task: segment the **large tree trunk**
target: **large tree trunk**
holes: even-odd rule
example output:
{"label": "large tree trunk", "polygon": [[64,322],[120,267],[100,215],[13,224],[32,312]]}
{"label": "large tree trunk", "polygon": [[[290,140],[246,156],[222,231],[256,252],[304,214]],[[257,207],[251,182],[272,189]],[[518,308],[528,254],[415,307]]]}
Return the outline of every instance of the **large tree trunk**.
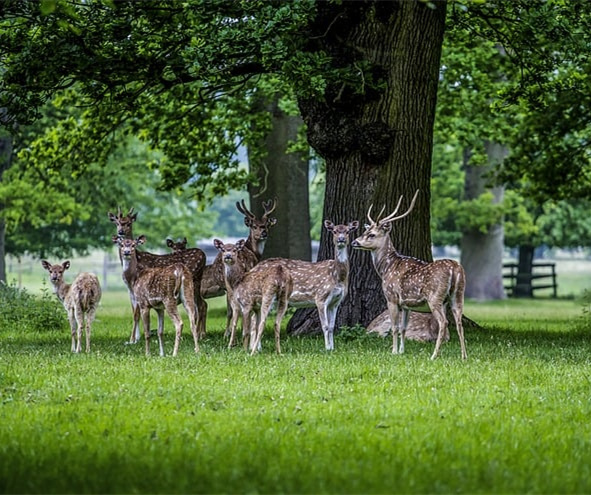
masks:
{"label": "large tree trunk", "polygon": [[[323,102],[317,99],[300,100],[299,105],[307,127],[309,144],[326,160],[326,187],[323,217],[337,223],[359,220],[363,223],[370,205],[374,205],[374,216],[385,206],[386,213],[393,211],[400,195],[405,195],[401,209],[407,208],[415,190],[420,189],[419,198],[412,214],[396,224],[393,234],[393,240],[400,253],[431,260],[430,214],[429,207],[433,124],[441,49],[445,22],[445,2],[428,3],[411,1],[387,2],[319,2],[318,15],[310,39],[317,47],[367,72],[365,77],[383,78],[384,86],[379,90],[367,90],[362,96],[345,86],[328,86]],[[368,253],[354,251],[351,256],[349,295],[340,306],[336,327],[360,324],[365,326],[386,307],[380,282]],[[316,310],[298,310],[289,323],[288,330],[293,333],[316,331],[319,327]],[[320,244],[319,261],[334,256],[328,234],[323,230]]]}
{"label": "large tree trunk", "polygon": [[[485,233],[475,229],[463,233],[461,243],[461,261],[466,273],[466,282],[465,297],[482,301],[489,300],[503,299],[506,297],[503,285],[502,271],[503,267],[504,235],[503,223],[492,225]],[[488,187],[490,172],[498,167],[507,155],[508,151],[506,147],[497,143],[486,142],[485,147],[489,164],[485,166],[472,166],[468,164],[468,154],[465,154],[465,198],[469,200],[477,198],[485,192],[491,192],[493,196],[493,205],[502,202],[504,194],[504,188],[500,186],[492,188]]]}
{"label": "large tree trunk", "polygon": [[[10,167],[12,159],[12,153],[13,143],[12,136],[5,134],[0,136],[0,181],[2,181],[4,172],[6,170]],[[5,223],[2,217],[0,217],[0,282],[6,282],[6,263],[5,256],[6,258],[5,241]],[[0,202],[0,210],[3,210],[3,204]]]}
{"label": "large tree trunk", "polygon": [[301,117],[287,115],[279,108],[278,97],[270,101],[258,101],[258,108],[269,112],[271,119],[271,129],[261,144],[266,152],[264,157],[251,160],[251,153],[249,157],[251,171],[257,175],[259,184],[249,188],[251,210],[259,217],[263,214],[262,201],[277,198],[277,206],[272,215],[277,218],[277,224],[272,228],[267,242],[265,246],[264,257],[281,257],[306,260],[311,260],[311,247],[308,184],[308,158],[304,152],[287,152],[288,146],[297,139],[298,131],[303,124]]}

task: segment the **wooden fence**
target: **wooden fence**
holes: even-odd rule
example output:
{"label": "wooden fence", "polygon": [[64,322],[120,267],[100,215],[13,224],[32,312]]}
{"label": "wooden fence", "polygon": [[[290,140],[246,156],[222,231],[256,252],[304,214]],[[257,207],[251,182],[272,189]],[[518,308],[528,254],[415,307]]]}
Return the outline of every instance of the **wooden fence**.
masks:
{"label": "wooden fence", "polygon": [[504,272],[502,277],[510,283],[504,287],[509,297],[526,296],[535,297],[535,290],[548,289],[552,289],[552,297],[557,298],[557,276],[554,262],[547,262],[543,263],[534,263],[532,267],[532,274],[518,274],[518,263],[503,263]]}

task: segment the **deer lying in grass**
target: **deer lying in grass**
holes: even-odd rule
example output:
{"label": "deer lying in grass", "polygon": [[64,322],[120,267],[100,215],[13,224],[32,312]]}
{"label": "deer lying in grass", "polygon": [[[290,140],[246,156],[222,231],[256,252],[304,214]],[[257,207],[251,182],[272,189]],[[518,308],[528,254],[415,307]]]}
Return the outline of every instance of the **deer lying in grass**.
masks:
{"label": "deer lying in grass", "polygon": [[64,273],[70,266],[70,261],[65,261],[61,264],[52,265],[47,260],[42,260],[42,265],[49,273],[50,281],[58,298],[66,310],[71,330],[71,351],[77,353],[81,351],[82,328],[85,328],[86,346],[85,351],[90,353],[91,328],[101,296],[101,287],[98,279],[93,273],[79,273],[71,285],[66,283],[63,278]]}
{"label": "deer lying in grass", "polygon": [[177,263],[165,266],[139,268],[136,246],[145,243],[145,236],[141,236],[134,240],[113,236],[113,242],[118,244],[123,266],[123,278],[133,294],[136,302],[135,312],[141,316],[144,329],[146,349],[146,355],[150,355],[150,309],[156,310],[158,317],[158,339],[160,356],[164,356],[163,334],[164,328],[164,310],[168,313],[175,327],[175,341],[172,355],[177,356],[182,333],[183,322],[178,312],[177,305],[182,302],[188,315],[192,334],[194,339],[194,347],[195,353],[199,351],[196,310],[194,300],[193,274],[183,263]]}
{"label": "deer lying in grass", "polygon": [[[467,359],[462,321],[465,281],[465,275],[462,266],[454,260],[446,259],[427,262],[399,254],[394,247],[390,238],[392,223],[405,217],[412,211],[418,195],[417,190],[408,209],[404,214],[396,216],[402,200],[402,195],[394,212],[382,219],[372,220],[370,207],[367,215],[369,222],[363,235],[354,240],[351,247],[371,251],[374,266],[381,278],[383,291],[386,298],[392,324],[397,328],[397,332],[393,329],[393,353],[403,353],[406,328],[410,309],[427,304],[437,322],[439,329],[435,349],[430,359],[436,359],[447,329],[446,304],[450,303],[460,342],[462,359]],[[398,348],[398,336],[401,341]]]}
{"label": "deer lying in grass", "polygon": [[[191,248],[170,254],[158,255],[143,251],[136,251],[138,267],[140,269],[169,266],[178,263],[184,264],[192,273],[194,292],[194,302],[197,309],[197,320],[198,332],[201,337],[205,335],[207,306],[201,295],[201,283],[206,261],[205,253],[201,249]],[[133,208],[124,216],[119,207],[117,215],[108,212],[109,219],[117,226],[117,236],[122,238],[133,239],[132,226],[137,219],[137,213],[133,213]],[[134,320],[130,337],[129,343],[135,343],[139,341],[139,314],[136,310],[135,297],[129,285],[128,286]],[[120,255],[120,261],[123,262]]]}
{"label": "deer lying in grass", "polygon": [[280,339],[280,325],[287,309],[288,301],[293,285],[289,272],[281,265],[269,267],[256,273],[244,271],[244,266],[238,262],[239,253],[245,248],[245,241],[241,240],[234,244],[224,244],[220,239],[214,239],[214,246],[219,250],[223,260],[225,281],[229,300],[232,307],[231,331],[229,348],[234,340],[238,317],[242,314],[243,336],[243,344],[246,350],[250,342],[251,355],[259,350],[266,319],[274,302],[277,301],[277,309],[274,328],[276,352],[281,354]]}
{"label": "deer lying in grass", "polygon": [[251,273],[267,270],[272,267],[283,266],[290,274],[293,280],[293,290],[289,298],[289,305],[295,307],[317,307],[324,337],[326,350],[334,350],[334,329],[337,311],[342,301],[346,296],[348,291],[349,259],[348,252],[349,234],[358,228],[358,221],[353,221],[346,225],[335,225],[327,219],[324,223],[325,228],[332,233],[335,252],[335,258],[318,262],[311,262],[281,258],[272,258],[261,262],[252,269]]}

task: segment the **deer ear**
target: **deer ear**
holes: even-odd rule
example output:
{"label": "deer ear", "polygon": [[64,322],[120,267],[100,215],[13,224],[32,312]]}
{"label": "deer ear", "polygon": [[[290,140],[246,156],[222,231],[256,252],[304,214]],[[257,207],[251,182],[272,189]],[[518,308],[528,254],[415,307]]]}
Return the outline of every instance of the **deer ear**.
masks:
{"label": "deer ear", "polygon": [[359,226],[359,222],[357,221],[353,221],[349,223],[348,228],[349,226],[349,231],[353,231],[357,229]]}
{"label": "deer ear", "polygon": [[267,226],[270,227],[276,225],[277,221],[277,219],[273,217],[271,217],[267,219]]}
{"label": "deer ear", "polygon": [[166,245],[171,248],[172,248],[174,244],[172,240],[173,239],[167,238],[166,241]]}
{"label": "deer ear", "polygon": [[252,219],[246,216],[244,218],[244,222],[246,226],[250,228],[252,225],[253,224]]}
{"label": "deer ear", "polygon": [[392,224],[390,223],[386,223],[382,225],[381,224],[380,228],[383,232],[388,233],[392,230]]}
{"label": "deer ear", "polygon": [[111,237],[113,244],[119,244],[119,241],[120,239],[118,235],[114,235]]}
{"label": "deer ear", "polygon": [[329,220],[325,220],[324,223],[325,228],[330,231],[333,231],[334,227],[334,223]]}
{"label": "deer ear", "polygon": [[110,212],[108,212],[108,216],[111,222],[116,222],[117,217],[113,214]]}
{"label": "deer ear", "polygon": [[70,268],[70,262],[71,261],[67,260],[63,262],[62,265],[65,271],[66,270]]}
{"label": "deer ear", "polygon": [[237,250],[242,250],[244,248],[245,242],[242,238],[241,240],[237,241],[236,246]]}
{"label": "deer ear", "polygon": [[146,236],[144,235],[140,235],[136,240],[136,244],[144,244],[146,241]]}
{"label": "deer ear", "polygon": [[51,267],[51,264],[46,260],[42,260],[41,263],[44,269],[48,270],[49,271]]}
{"label": "deer ear", "polygon": [[215,248],[221,251],[223,249],[223,245],[224,245],[222,241],[218,239],[214,239],[213,244]]}

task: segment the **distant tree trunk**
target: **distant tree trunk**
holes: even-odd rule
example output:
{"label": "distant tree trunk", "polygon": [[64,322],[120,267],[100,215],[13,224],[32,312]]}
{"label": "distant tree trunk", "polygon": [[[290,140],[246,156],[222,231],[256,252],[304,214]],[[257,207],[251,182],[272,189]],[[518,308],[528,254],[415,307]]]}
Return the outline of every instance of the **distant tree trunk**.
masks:
{"label": "distant tree trunk", "polygon": [[[500,223],[491,226],[485,233],[478,230],[467,231],[462,234],[461,247],[461,262],[466,272],[466,284],[465,297],[480,300],[489,300],[502,299],[506,297],[503,285],[502,271],[504,244],[504,226]],[[497,143],[487,142],[485,146],[489,163],[485,166],[472,166],[468,165],[469,152],[465,152],[465,199],[475,199],[485,192],[490,191],[493,195],[493,203],[497,204],[503,200],[504,190],[502,186],[492,188],[488,186],[490,172],[500,164],[507,155],[507,148]]]}
{"label": "distant tree trunk", "polygon": [[308,158],[306,154],[298,152],[287,152],[288,145],[297,139],[298,131],[303,124],[301,117],[286,115],[279,107],[277,97],[270,101],[258,101],[258,108],[269,112],[271,116],[271,129],[261,146],[267,151],[265,158],[251,161],[251,171],[258,176],[259,184],[249,188],[251,210],[258,216],[263,214],[262,202],[271,199],[277,199],[277,207],[273,214],[277,219],[277,223],[272,229],[265,247],[264,258],[281,257],[306,260],[311,260],[311,248],[308,185]]}
{"label": "distant tree trunk", "polygon": [[[12,153],[13,141],[11,135],[2,135],[0,138],[0,182],[2,181],[4,172],[10,167],[12,160]],[[6,229],[5,223],[2,217],[0,217],[0,282],[7,282],[6,265],[5,233]],[[4,204],[0,203],[0,211],[4,208]]]}
{"label": "distant tree trunk", "polygon": [[532,272],[535,247],[531,245],[520,245],[519,247],[517,277],[516,285],[512,294],[516,297],[533,297],[532,282]]}
{"label": "distant tree trunk", "polygon": [[[328,87],[323,99],[300,99],[299,104],[307,128],[309,144],[326,160],[326,184],[323,218],[341,223],[359,219],[363,225],[370,204],[374,206],[373,215],[377,216],[384,205],[387,214],[393,211],[400,195],[405,195],[401,208],[407,208],[415,190],[420,189],[419,199],[412,214],[394,225],[393,240],[400,253],[431,260],[430,213],[430,182],[433,126],[440,58],[445,19],[445,1],[432,3],[403,1],[379,2],[345,2],[341,4],[334,2],[318,2],[318,14],[309,37],[311,46],[349,62],[359,62],[360,70],[383,80],[383,89],[367,91],[362,95],[342,85]],[[340,307],[335,326],[366,325],[386,308],[380,280],[375,271],[369,253],[353,251],[350,258],[349,294]],[[298,310],[288,325],[288,331],[297,334],[319,331],[316,309]],[[333,248],[323,228],[320,244],[319,260],[333,257]]]}

